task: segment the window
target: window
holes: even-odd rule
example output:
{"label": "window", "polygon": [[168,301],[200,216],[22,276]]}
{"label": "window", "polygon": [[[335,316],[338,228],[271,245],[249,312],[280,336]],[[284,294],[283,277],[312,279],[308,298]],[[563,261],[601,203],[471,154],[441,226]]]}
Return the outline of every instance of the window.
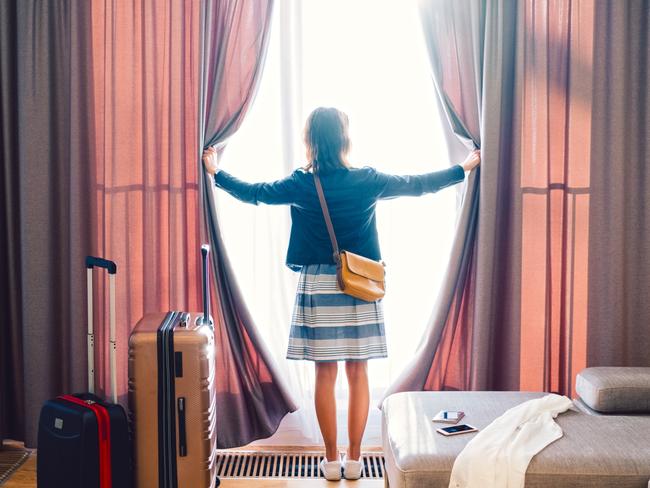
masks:
{"label": "window", "polygon": [[[386,173],[415,174],[444,169],[449,165],[426,52],[415,2],[321,0],[299,1],[283,1],[276,4],[268,53],[258,94],[241,128],[229,142],[222,161],[222,168],[247,181],[268,181],[280,178],[305,163],[302,130],[307,114],[318,105],[335,106],[349,114],[352,145],[350,160],[354,166],[371,165]],[[377,215],[383,258],[387,265],[387,294],[384,302],[389,359],[370,361],[371,413],[364,445],[380,444],[379,414],[375,406],[385,387],[399,374],[416,349],[429,318],[448,259],[456,216],[454,191],[447,190],[437,194],[379,202]],[[284,360],[297,276],[284,266],[290,224],[288,207],[245,206],[223,192],[218,192],[218,205],[224,238],[244,296],[258,327],[301,402],[301,410],[289,417],[271,442],[292,444],[321,442],[312,405],[314,365]],[[344,420],[346,410],[345,375],[339,374],[339,409]],[[412,281],[416,273],[434,277],[423,286]],[[339,440],[346,441],[346,423],[339,421]]]}

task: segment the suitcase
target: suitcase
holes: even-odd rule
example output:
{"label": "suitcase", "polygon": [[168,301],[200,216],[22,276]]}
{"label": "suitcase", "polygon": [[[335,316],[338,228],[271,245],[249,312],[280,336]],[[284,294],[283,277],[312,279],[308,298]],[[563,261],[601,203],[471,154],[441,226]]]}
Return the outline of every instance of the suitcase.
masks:
{"label": "suitcase", "polygon": [[204,314],[177,311],[146,315],[138,322],[129,340],[129,401],[134,431],[135,473],[136,487],[143,488],[209,488],[220,485],[216,473],[216,402],[213,324],[209,312],[208,259],[209,247],[205,245],[201,247]]}
{"label": "suitcase", "polygon": [[[42,488],[112,488],[132,487],[131,448],[127,417],[125,411],[117,402],[115,366],[116,362],[115,323],[115,277],[117,269],[115,263],[100,258],[86,257],[88,292],[88,393],[61,396],[47,401],[41,409],[38,432],[37,487]],[[110,358],[110,369],[112,402],[106,402],[94,394],[94,347],[92,273],[95,266],[107,269],[109,274]]]}

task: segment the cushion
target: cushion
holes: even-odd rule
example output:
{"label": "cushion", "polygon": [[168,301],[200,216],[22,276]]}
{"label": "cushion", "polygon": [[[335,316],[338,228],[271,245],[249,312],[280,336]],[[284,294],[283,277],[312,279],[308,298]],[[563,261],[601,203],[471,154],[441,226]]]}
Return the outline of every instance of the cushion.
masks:
{"label": "cushion", "polygon": [[584,413],[591,415],[605,415],[592,409],[580,398],[576,398],[575,400],[574,398],[574,405],[577,409],[578,410]]}
{"label": "cushion", "polygon": [[[508,409],[530,399],[542,397],[546,393],[514,392],[410,392],[391,395],[384,402],[382,412],[382,437],[386,474],[390,488],[447,488],[454,460],[474,434],[445,437],[434,431],[441,425],[431,422],[432,417],[440,410],[462,410],[467,414],[462,422],[482,429]],[[620,488],[647,487],[650,476],[650,417],[594,416],[569,410],[555,419],[564,431],[564,437],[550,445],[534,457],[528,468],[526,476],[526,488],[551,487],[555,488],[584,487],[595,488],[616,487]]]}
{"label": "cushion", "polygon": [[576,392],[584,403],[593,410],[603,413],[650,413],[650,368],[638,367],[593,367],[585,369],[578,374],[576,380]]}

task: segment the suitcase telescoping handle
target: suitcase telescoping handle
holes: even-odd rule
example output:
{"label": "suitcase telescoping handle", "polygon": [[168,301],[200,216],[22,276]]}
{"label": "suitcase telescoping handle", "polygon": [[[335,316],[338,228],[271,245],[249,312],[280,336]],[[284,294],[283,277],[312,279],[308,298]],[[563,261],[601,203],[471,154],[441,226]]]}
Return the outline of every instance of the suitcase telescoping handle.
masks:
{"label": "suitcase telescoping handle", "polygon": [[210,304],[209,281],[208,277],[209,269],[209,258],[210,246],[207,244],[203,244],[201,248],[202,262],[202,280],[203,302],[204,312],[202,321],[202,325],[206,325],[213,326],[213,322],[210,313]]}
{"label": "suitcase telescoping handle", "polygon": [[116,366],[116,341],[115,298],[115,278],[117,270],[117,265],[112,261],[101,258],[90,256],[86,257],[87,278],[88,326],[87,336],[88,354],[88,388],[90,393],[95,393],[94,369],[94,353],[93,304],[93,267],[99,267],[104,268],[108,271],[109,277],[109,343],[110,379],[111,387],[112,403],[117,403]]}

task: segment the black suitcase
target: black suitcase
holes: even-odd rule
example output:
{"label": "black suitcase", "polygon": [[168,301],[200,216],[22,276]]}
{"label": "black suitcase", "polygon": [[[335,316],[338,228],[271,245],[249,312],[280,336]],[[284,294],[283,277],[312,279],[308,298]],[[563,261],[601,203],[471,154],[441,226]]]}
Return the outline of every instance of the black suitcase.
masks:
{"label": "black suitcase", "polygon": [[[42,488],[128,488],[132,487],[131,446],[127,417],[123,408],[117,403],[116,392],[115,359],[116,348],[115,339],[115,283],[116,263],[99,258],[88,257],[86,261],[88,286],[88,361],[89,393],[61,396],[47,401],[42,408],[39,420],[37,466],[37,487]],[[92,291],[92,271],[95,266],[107,269],[109,274],[110,318],[110,364],[112,403],[106,402],[94,395],[94,345]]]}

